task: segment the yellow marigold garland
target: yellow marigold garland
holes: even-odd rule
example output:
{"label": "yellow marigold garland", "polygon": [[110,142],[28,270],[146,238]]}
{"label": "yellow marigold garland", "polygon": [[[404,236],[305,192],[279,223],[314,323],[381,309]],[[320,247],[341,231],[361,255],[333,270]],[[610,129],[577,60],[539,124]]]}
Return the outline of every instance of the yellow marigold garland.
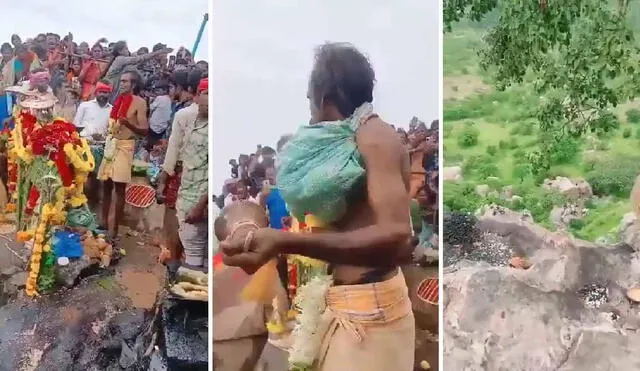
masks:
{"label": "yellow marigold garland", "polygon": [[[81,140],[75,132],[72,138],[80,140],[80,146],[69,143],[64,145],[63,149],[66,158],[74,170],[74,183],[69,187],[60,187],[56,192],[54,202],[43,205],[35,233],[31,231],[24,231],[18,232],[17,240],[25,242],[33,239],[33,247],[29,265],[29,273],[26,284],[26,294],[31,297],[39,295],[37,289],[37,282],[40,272],[43,252],[51,252],[51,246],[47,238],[49,227],[56,225],[64,225],[66,221],[66,209],[68,205],[74,208],[84,205],[87,201],[84,191],[84,185],[88,178],[88,174],[95,169],[95,161],[86,138]],[[29,165],[34,159],[30,146],[23,146],[24,140],[22,136],[22,120],[18,109],[14,113],[15,126],[11,133],[10,144],[8,154],[8,166],[10,170],[17,165],[18,159]],[[4,212],[15,212],[17,208],[15,202],[10,202]],[[17,191],[11,193],[11,201],[17,200]],[[48,161],[49,166],[55,166],[54,161]]]}

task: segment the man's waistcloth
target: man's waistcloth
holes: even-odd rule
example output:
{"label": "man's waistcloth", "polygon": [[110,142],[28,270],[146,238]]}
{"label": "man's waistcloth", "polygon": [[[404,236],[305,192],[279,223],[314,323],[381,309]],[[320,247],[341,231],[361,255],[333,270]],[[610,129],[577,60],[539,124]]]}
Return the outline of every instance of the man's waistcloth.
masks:
{"label": "man's waistcloth", "polygon": [[366,332],[366,327],[383,325],[400,319],[411,313],[412,308],[408,293],[408,289],[402,272],[399,270],[395,276],[386,281],[374,283],[357,285],[343,285],[330,287],[326,297],[327,308],[325,314],[332,322],[329,327],[341,326],[353,333],[355,339],[362,339]]}

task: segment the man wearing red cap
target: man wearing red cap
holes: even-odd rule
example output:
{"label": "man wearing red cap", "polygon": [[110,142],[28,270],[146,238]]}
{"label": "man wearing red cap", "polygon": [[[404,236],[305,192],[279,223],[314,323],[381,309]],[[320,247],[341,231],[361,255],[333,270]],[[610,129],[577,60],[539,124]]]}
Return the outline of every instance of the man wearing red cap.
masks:
{"label": "man wearing red cap", "polygon": [[80,133],[82,137],[98,140],[103,140],[106,136],[110,114],[112,106],[108,101],[112,90],[111,86],[102,82],[98,82],[95,89],[95,99],[81,103],[78,107],[76,115],[73,122],[79,130],[82,129]]}
{"label": "man wearing red cap", "polygon": [[[94,91],[96,97],[89,101],[83,102],[79,105],[73,122],[78,129],[82,137],[87,138],[91,141],[102,141],[106,138],[112,105],[108,103],[112,90],[111,86],[102,82],[98,82]],[[96,177],[96,171],[89,175],[89,181],[85,190],[88,197],[89,203],[92,208],[96,206],[99,200],[98,194],[99,188],[99,183]],[[98,147],[92,144],[92,152],[96,161],[96,169],[99,167],[102,155],[104,145]]]}

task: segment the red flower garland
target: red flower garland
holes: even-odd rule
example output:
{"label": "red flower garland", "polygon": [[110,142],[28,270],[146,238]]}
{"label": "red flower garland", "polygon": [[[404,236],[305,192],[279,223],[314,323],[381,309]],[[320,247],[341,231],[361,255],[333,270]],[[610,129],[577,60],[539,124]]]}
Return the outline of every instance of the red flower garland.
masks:
{"label": "red flower garland", "polygon": [[32,132],[30,136],[31,148],[32,152],[36,155],[44,155],[48,153],[50,160],[54,161],[60,175],[63,184],[66,188],[72,184],[74,175],[72,169],[66,161],[66,157],[63,148],[65,144],[72,143],[79,146],[81,143],[78,137],[73,135],[76,131],[76,127],[72,124],[61,120],[57,120],[49,124],[37,129]]}
{"label": "red flower garland", "polygon": [[27,215],[31,215],[36,206],[37,202],[40,197],[40,193],[39,192],[35,186],[32,186],[29,192],[25,212]]}

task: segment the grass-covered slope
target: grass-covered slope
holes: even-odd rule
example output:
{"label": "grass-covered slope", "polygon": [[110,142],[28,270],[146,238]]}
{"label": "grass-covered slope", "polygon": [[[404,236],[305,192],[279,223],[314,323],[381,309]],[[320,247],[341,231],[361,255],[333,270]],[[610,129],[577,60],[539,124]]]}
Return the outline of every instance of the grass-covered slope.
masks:
{"label": "grass-covered slope", "polygon": [[[613,109],[620,125],[618,129],[600,136],[591,134],[579,139],[567,139],[554,148],[553,163],[550,172],[543,177],[533,177],[526,155],[535,149],[540,138],[535,112],[541,98],[526,83],[500,92],[493,89],[490,74],[481,70],[478,64],[477,50],[482,46],[483,31],[495,20],[489,17],[485,24],[460,23],[444,36],[444,99],[444,150],[445,166],[462,166],[464,179],[460,184],[445,182],[444,201],[447,208],[472,212],[484,204],[496,202],[515,209],[528,209],[538,223],[550,227],[549,214],[553,206],[566,202],[563,198],[545,191],[539,184],[543,179],[561,176],[586,179],[592,186],[597,197],[586,202],[589,213],[582,221],[571,224],[570,230],[578,237],[589,240],[613,234],[623,215],[630,210],[628,198],[634,179],[640,172],[640,102],[627,102]],[[522,198],[518,203],[507,202],[497,195],[504,186],[513,186],[514,193]],[[478,196],[475,189],[478,184],[487,184],[495,191],[484,197]],[[640,6],[635,6],[632,18],[640,20]]]}

